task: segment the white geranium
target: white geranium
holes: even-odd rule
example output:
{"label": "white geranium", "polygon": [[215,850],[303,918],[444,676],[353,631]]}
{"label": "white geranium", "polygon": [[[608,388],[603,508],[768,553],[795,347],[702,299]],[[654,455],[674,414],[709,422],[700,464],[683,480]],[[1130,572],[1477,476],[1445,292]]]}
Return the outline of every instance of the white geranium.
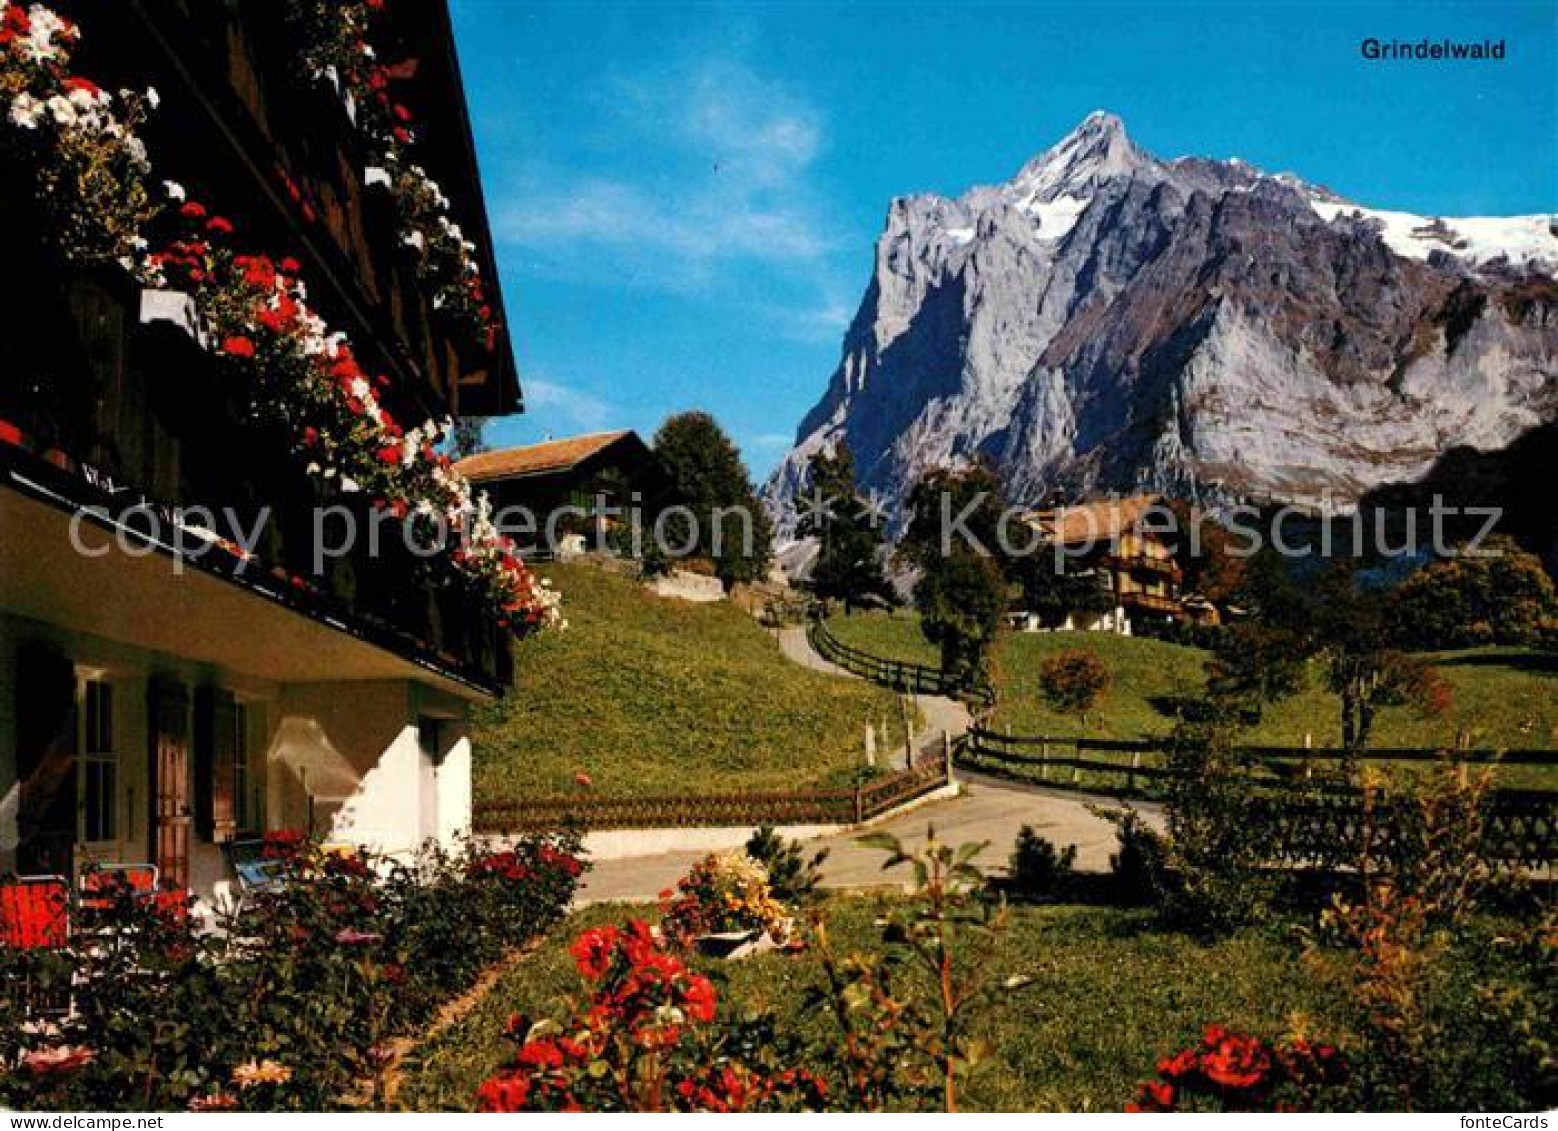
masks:
{"label": "white geranium", "polygon": [[24,92],[13,98],[8,116],[10,121],[19,128],[36,129],[46,112],[43,103],[32,95]]}
{"label": "white geranium", "polygon": [[185,188],[177,182],[170,180],[165,180],[163,183],[165,193],[170,200],[176,203],[182,203],[186,201],[187,195]]}
{"label": "white geranium", "polygon": [[70,99],[62,95],[57,94],[52,96],[46,101],[45,106],[49,114],[57,125],[68,129],[76,124],[78,117],[77,111]]}

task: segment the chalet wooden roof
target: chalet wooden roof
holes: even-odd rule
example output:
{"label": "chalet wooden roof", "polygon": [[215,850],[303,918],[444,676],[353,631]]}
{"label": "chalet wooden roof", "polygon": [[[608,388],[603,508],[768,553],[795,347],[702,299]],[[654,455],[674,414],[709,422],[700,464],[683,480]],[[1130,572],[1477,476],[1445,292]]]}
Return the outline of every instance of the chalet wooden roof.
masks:
{"label": "chalet wooden roof", "polygon": [[1023,518],[1039,530],[1047,541],[1064,545],[1110,541],[1133,529],[1148,510],[1162,502],[1162,497],[1153,493],[1126,497],[1104,499],[1078,505],[1030,511]]}
{"label": "chalet wooden roof", "polygon": [[599,452],[633,435],[629,429],[582,435],[518,447],[478,453],[457,462],[454,468],[473,482],[534,475],[570,469]]}

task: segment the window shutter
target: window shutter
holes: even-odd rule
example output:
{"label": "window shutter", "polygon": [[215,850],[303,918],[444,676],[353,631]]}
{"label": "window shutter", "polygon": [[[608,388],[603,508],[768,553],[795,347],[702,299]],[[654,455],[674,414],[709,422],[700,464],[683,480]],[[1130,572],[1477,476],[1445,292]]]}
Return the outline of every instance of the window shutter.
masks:
{"label": "window shutter", "polygon": [[196,807],[197,825],[202,836],[214,843],[225,843],[233,838],[235,830],[234,784],[235,733],[236,713],[232,694],[217,688],[202,688],[197,692],[196,705],[197,729],[196,760]]}

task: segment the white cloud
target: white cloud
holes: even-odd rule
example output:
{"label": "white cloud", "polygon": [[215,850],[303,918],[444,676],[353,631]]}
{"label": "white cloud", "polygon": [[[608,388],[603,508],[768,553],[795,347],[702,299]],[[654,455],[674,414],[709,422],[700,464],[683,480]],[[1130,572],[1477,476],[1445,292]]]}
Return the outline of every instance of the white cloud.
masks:
{"label": "white cloud", "polygon": [[788,449],[794,441],[793,433],[765,433],[749,437],[748,445],[751,449],[765,451],[775,451]]}
{"label": "white cloud", "polygon": [[[647,267],[668,286],[711,281],[721,270],[743,261],[813,272],[832,245],[821,200],[808,178],[823,144],[822,115],[801,99],[735,60],[712,58],[699,61],[688,71],[670,67],[652,79],[617,80],[605,86],[613,158],[609,175],[532,165],[531,184],[522,188],[499,213],[498,234],[529,252],[560,257],[574,269],[581,250],[607,250],[630,261],[616,267]],[[637,155],[638,161],[623,162],[622,155]]]}
{"label": "white cloud", "polygon": [[586,431],[600,431],[612,426],[621,417],[618,408],[610,402],[589,392],[535,377],[525,377],[522,381],[528,415],[534,418],[536,423],[550,427],[554,423],[566,422],[570,427]]}

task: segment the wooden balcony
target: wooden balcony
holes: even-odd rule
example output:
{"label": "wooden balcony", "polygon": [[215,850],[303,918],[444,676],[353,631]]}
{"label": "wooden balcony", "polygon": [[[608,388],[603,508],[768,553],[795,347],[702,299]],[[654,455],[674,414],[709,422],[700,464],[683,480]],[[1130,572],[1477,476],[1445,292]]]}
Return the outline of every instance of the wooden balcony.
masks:
{"label": "wooden balcony", "polygon": [[[342,506],[341,499],[322,500],[280,431],[248,416],[245,391],[235,388],[187,334],[166,322],[141,322],[142,291],[120,272],[86,273],[65,270],[17,243],[14,263],[32,285],[0,313],[0,366],[14,378],[0,389],[0,487],[8,487],[74,515],[90,508],[112,517],[139,505],[165,523],[176,508],[204,507],[223,517],[218,526],[251,529],[265,516],[255,560],[245,563],[225,550],[202,554],[187,564],[263,601],[274,602],[461,684],[495,694],[509,679],[508,634],[453,571],[402,546],[398,527],[388,527],[377,547],[360,537],[349,552],[316,560],[316,506]],[[361,531],[370,525],[366,501],[349,512]],[[89,598],[106,591],[100,580],[82,590]]]}

